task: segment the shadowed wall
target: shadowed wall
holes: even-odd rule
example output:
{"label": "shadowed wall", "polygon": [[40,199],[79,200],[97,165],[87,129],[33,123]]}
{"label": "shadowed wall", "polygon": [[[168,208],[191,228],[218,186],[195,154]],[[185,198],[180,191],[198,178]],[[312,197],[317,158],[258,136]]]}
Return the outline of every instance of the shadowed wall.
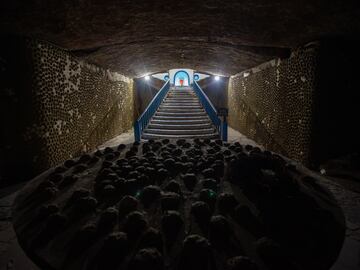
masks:
{"label": "shadowed wall", "polygon": [[131,128],[133,121],[133,89],[131,80],[119,74],[109,72],[88,64],[79,61],[64,50],[40,41],[26,39],[16,39],[1,50],[2,79],[1,84],[1,123],[7,128],[1,129],[1,167],[3,178],[14,178],[20,173],[19,178],[25,178],[33,175],[65,160],[93,150],[98,145]]}
{"label": "shadowed wall", "polygon": [[360,42],[355,40],[333,39],[321,40],[319,54],[319,62],[317,74],[318,78],[314,116],[314,121],[313,142],[311,146],[313,150],[313,159],[320,162],[341,156],[349,153],[360,152],[360,130],[358,127],[360,112],[360,96],[359,71],[360,54],[359,50]]}

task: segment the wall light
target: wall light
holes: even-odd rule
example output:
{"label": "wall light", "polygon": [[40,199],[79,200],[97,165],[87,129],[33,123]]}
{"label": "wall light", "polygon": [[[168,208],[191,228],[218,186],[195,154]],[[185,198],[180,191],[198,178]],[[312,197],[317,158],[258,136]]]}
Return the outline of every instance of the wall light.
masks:
{"label": "wall light", "polygon": [[220,76],[215,76],[215,80],[218,81],[220,80]]}
{"label": "wall light", "polygon": [[147,81],[150,80],[150,76],[148,75],[146,76],[145,77],[146,82]]}

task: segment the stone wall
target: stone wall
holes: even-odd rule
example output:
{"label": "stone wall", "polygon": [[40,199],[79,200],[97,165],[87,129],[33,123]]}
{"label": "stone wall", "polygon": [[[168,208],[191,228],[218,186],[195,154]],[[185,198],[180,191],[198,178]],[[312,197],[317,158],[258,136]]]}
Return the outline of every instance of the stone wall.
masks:
{"label": "stone wall", "polygon": [[318,44],[310,44],[293,52],[290,58],[283,60],[277,59],[250,70],[238,74],[230,78],[228,99],[229,111],[229,125],[267,148],[307,164],[311,162],[312,156],[311,148],[312,142],[314,102],[316,83],[316,70],[318,59]]}
{"label": "stone wall", "polygon": [[16,48],[8,44],[7,48],[1,51],[1,72],[6,81],[1,83],[1,122],[3,126],[1,130],[1,168],[8,171],[3,178],[13,177],[18,169],[28,171],[19,178],[31,176],[65,160],[93,150],[100,144],[131,128],[133,123],[134,111],[133,88],[131,80],[119,74],[113,73],[79,61],[66,51],[44,42],[27,39],[18,39],[12,43]]}

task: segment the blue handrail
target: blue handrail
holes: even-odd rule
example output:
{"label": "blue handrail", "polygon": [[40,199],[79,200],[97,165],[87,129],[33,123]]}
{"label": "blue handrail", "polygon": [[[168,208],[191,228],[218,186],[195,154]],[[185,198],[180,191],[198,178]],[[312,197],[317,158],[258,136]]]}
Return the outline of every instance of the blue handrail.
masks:
{"label": "blue handrail", "polygon": [[203,91],[196,81],[194,81],[194,83],[193,88],[199,99],[203,107],[207,113],[209,117],[215,126],[217,130],[220,135],[220,137],[223,141],[227,141],[227,122],[225,121],[221,121],[220,117],[218,116],[217,111],[207,96]]}
{"label": "blue handrail", "polygon": [[135,121],[134,126],[134,131],[135,141],[140,141],[141,139],[141,134],[148,124],[150,120],[157,110],[170,88],[170,80],[168,80],[158,92],[138,119]]}

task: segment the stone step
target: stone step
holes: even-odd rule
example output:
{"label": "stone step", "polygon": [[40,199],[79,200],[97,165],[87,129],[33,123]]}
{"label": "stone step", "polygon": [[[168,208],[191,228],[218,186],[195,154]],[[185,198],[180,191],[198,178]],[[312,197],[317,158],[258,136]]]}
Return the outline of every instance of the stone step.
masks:
{"label": "stone step", "polygon": [[180,103],[185,104],[183,103],[188,104],[186,103],[193,104],[200,104],[200,102],[196,99],[185,99],[187,100],[181,99],[165,99],[164,98],[163,103]]}
{"label": "stone step", "polygon": [[219,134],[217,132],[195,93],[192,88],[173,89],[173,87],[164,99],[157,111],[144,131],[142,135],[142,139],[152,139],[171,138],[175,139],[184,138],[190,139],[197,138],[207,138],[214,139],[219,138]]}
{"label": "stone step", "polygon": [[151,123],[157,124],[172,125],[177,125],[196,124],[203,124],[207,123],[212,124],[211,120],[207,118],[188,118],[188,117],[177,119],[175,117],[167,119],[157,118],[159,117],[153,117],[151,121]]}
{"label": "stone step", "polygon": [[212,128],[212,124],[210,122],[206,123],[202,123],[198,124],[197,123],[179,124],[180,123],[174,124],[167,124],[161,123],[159,124],[152,121],[151,121],[147,128],[150,129],[156,129],[175,130],[197,130],[208,129]]}
{"label": "stone step", "polygon": [[190,88],[176,89],[169,89],[169,91],[176,92],[193,92],[194,90],[193,89],[189,87]]}
{"label": "stone step", "polygon": [[183,100],[190,99],[199,99],[195,96],[187,95],[186,96],[182,95],[170,95],[165,98],[167,99],[185,99]]}
{"label": "stone step", "polygon": [[192,93],[195,91],[193,89],[179,90],[174,89],[170,89],[169,92],[174,93]]}
{"label": "stone step", "polygon": [[206,116],[208,115],[203,114],[205,115],[196,116],[198,115],[192,116],[184,116],[180,115],[164,116],[154,115],[152,119],[154,120],[165,121],[180,121],[184,120],[189,121],[207,121],[210,119]]}
{"label": "stone step", "polygon": [[185,98],[183,99],[190,98],[197,98],[195,99],[199,98],[195,95],[176,95],[172,94],[165,97],[168,98],[180,98],[178,99],[182,98],[180,99]]}
{"label": "stone step", "polygon": [[197,106],[201,106],[201,104],[199,103],[186,103],[170,102],[163,102],[159,105],[161,106],[165,105],[166,106],[179,106],[183,107],[187,106],[185,107]]}
{"label": "stone step", "polygon": [[165,98],[163,102],[173,102],[177,103],[175,102],[182,103],[200,103],[198,99],[197,98],[187,99],[179,99],[167,98],[166,100]]}
{"label": "stone step", "polygon": [[186,139],[201,138],[218,139],[219,137],[219,135],[217,133],[201,134],[180,135],[170,135],[156,134],[152,134],[144,132],[142,135],[142,139],[148,140],[149,139],[160,139],[164,138],[175,139]]}
{"label": "stone step", "polygon": [[144,133],[155,134],[159,134],[178,135],[182,135],[201,134],[211,134],[215,132],[215,130],[214,128],[196,129],[184,129],[180,130],[166,129],[145,128]]}
{"label": "stone step", "polygon": [[172,94],[170,95],[169,95],[165,98],[177,98],[181,99],[185,98],[183,99],[188,98],[196,98],[197,100],[197,96],[193,95],[176,95]]}
{"label": "stone step", "polygon": [[181,112],[170,112],[164,111],[166,112],[161,112],[157,111],[155,114],[155,116],[175,116],[179,117],[196,116],[207,116],[206,112],[205,111],[197,112],[187,112],[189,111]]}
{"label": "stone step", "polygon": [[194,90],[190,88],[188,89],[179,90],[175,89],[170,89],[169,92],[174,93],[193,93],[194,91]]}
{"label": "stone step", "polygon": [[182,96],[191,97],[195,96],[197,95],[193,92],[191,93],[168,93],[168,96],[175,96],[184,97]]}
{"label": "stone step", "polygon": [[190,97],[192,96],[183,97],[173,96],[169,96],[164,99],[165,100],[181,100],[186,101],[191,100],[196,101],[200,100],[196,97]]}
{"label": "stone step", "polygon": [[170,102],[164,101],[163,100],[162,105],[173,106],[177,105],[182,106],[198,106],[202,105],[200,103],[192,102]]}
{"label": "stone step", "polygon": [[158,109],[158,111],[168,110],[185,111],[197,111],[202,110],[204,109],[200,106],[173,106],[161,105]]}
{"label": "stone step", "polygon": [[196,105],[180,104],[163,104],[158,108],[165,109],[176,109],[180,108],[187,109],[202,109],[202,106],[200,105]]}
{"label": "stone step", "polygon": [[189,94],[196,93],[192,90],[187,90],[181,91],[171,90],[167,93],[178,94]]}
{"label": "stone step", "polygon": [[161,107],[156,111],[161,112],[165,112],[178,113],[195,112],[205,112],[204,109],[200,108],[185,108],[181,107],[177,108],[163,108]]}
{"label": "stone step", "polygon": [[170,90],[175,91],[183,91],[192,90],[194,89],[190,86],[185,86],[179,87],[181,86],[177,86],[175,87],[171,87]]}

